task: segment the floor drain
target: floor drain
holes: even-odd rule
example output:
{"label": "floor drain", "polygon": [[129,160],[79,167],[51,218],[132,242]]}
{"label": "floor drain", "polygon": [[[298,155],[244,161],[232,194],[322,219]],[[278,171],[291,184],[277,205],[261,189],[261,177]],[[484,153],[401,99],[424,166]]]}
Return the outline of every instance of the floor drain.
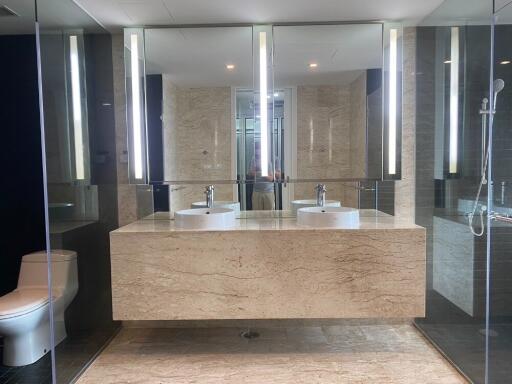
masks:
{"label": "floor drain", "polygon": [[251,340],[252,339],[258,338],[260,336],[258,332],[247,330],[248,331],[243,331],[240,333],[240,337]]}

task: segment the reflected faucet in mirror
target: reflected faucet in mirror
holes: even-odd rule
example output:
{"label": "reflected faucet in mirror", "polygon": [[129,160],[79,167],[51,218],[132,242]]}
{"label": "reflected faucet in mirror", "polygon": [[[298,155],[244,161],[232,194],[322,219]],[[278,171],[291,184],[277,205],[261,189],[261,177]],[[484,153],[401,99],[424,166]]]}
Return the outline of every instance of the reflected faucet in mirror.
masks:
{"label": "reflected faucet in mirror", "polygon": [[205,190],[206,200],[206,204],[207,208],[213,208],[214,202],[214,191],[215,189],[213,185],[208,185]]}
{"label": "reflected faucet in mirror", "polygon": [[316,194],[316,198],[317,206],[322,207],[326,206],[325,205],[326,197],[326,186],[323,184],[317,184],[317,185],[315,188]]}

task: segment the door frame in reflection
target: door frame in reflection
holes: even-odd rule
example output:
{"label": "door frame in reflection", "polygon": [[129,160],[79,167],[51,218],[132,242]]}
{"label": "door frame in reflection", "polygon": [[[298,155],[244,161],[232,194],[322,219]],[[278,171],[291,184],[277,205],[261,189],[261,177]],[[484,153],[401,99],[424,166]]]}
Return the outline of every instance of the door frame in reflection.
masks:
{"label": "door frame in reflection", "polygon": [[[279,122],[275,120],[280,118],[274,118],[274,123],[272,129],[273,144],[272,149],[273,158],[277,155],[280,159],[284,179],[295,179],[297,175],[297,110],[296,103],[297,87],[280,87],[279,89],[275,89],[274,92],[284,93],[284,99],[283,116]],[[247,160],[247,144],[246,139],[248,134],[256,138],[253,126],[252,133],[247,131],[247,126],[255,123],[254,117],[244,117],[242,126],[240,123],[243,119],[237,117],[237,92],[255,92],[251,89],[240,87],[232,87],[232,129],[232,173],[235,179],[239,180],[239,186],[235,185],[233,192],[235,198],[238,197],[240,201],[242,210],[247,210],[247,189],[246,178],[248,161]],[[276,196],[276,209],[290,210],[294,195],[294,185],[286,182],[278,185]],[[241,142],[239,144],[239,134],[241,138]]]}

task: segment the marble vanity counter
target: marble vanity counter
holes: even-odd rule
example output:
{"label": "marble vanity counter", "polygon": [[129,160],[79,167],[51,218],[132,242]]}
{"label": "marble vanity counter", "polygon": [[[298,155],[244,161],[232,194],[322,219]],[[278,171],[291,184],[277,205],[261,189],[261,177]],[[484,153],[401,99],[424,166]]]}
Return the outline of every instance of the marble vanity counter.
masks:
{"label": "marble vanity counter", "polygon": [[[371,209],[360,210],[360,227],[356,229],[338,229],[328,228],[324,229],[307,227],[298,225],[291,211],[246,211],[240,213],[235,227],[212,231],[215,232],[242,231],[314,231],[344,231],[400,229],[421,229],[423,228],[413,224],[409,221],[401,220],[382,212]],[[155,233],[180,232],[213,232],[210,230],[196,230],[176,228],[174,220],[170,218],[169,213],[165,212],[159,212],[145,218],[115,230],[113,233],[118,233],[151,232]]]}
{"label": "marble vanity counter", "polygon": [[362,210],[359,229],[320,229],[298,226],[289,213],[243,213],[234,228],[214,231],[177,229],[167,214],[156,214],[111,232],[113,311],[115,320],[168,320],[319,318],[423,317],[425,307],[425,229],[374,210]]}

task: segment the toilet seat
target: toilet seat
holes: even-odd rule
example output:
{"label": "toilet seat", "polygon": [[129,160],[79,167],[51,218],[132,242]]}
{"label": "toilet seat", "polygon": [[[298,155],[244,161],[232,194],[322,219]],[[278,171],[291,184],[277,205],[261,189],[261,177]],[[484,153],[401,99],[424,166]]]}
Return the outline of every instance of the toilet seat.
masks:
{"label": "toilet seat", "polygon": [[0,298],[0,320],[20,316],[33,311],[45,305],[49,302],[48,295],[48,288],[26,288],[24,289],[18,289],[5,295]]}

